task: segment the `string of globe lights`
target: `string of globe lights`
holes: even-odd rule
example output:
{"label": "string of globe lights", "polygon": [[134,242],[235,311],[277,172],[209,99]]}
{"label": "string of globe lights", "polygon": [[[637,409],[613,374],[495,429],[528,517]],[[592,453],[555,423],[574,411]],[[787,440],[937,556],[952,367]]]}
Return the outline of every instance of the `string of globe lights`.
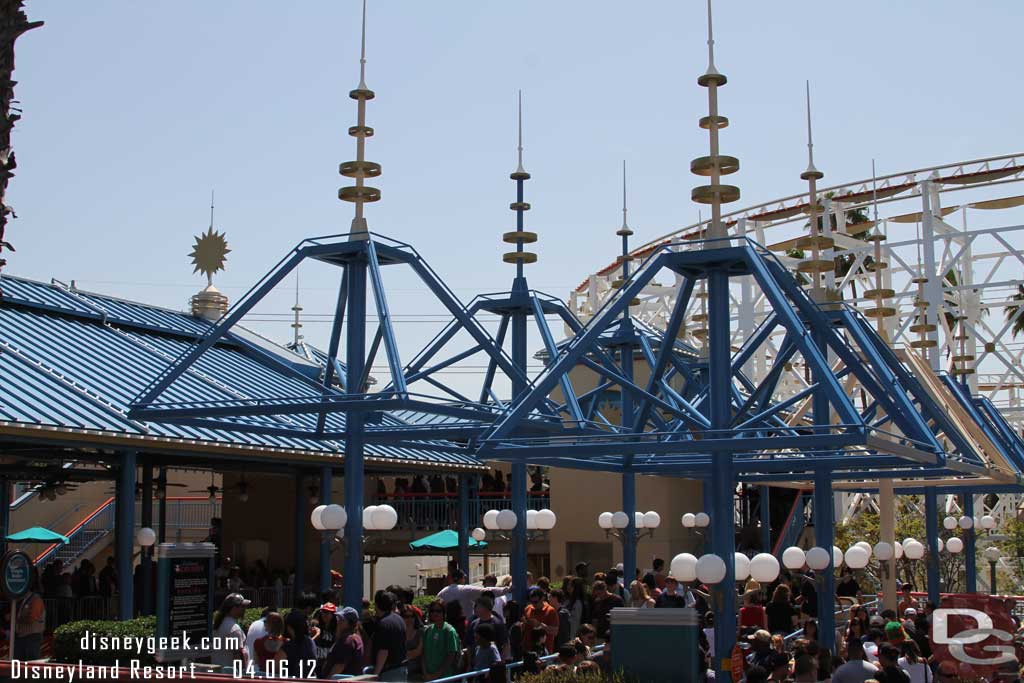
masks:
{"label": "string of globe lights", "polygon": [[[486,540],[489,534],[493,537],[503,540],[510,540],[511,536],[506,532],[510,532],[516,528],[519,522],[518,518],[514,511],[507,509],[500,510],[488,510],[482,517],[483,528],[479,527],[472,530],[471,537],[478,542],[482,542]],[[554,528],[557,522],[557,517],[553,511],[547,508],[538,510],[527,510],[525,519],[528,541],[544,536]]]}
{"label": "string of globe lights", "polygon": [[[340,542],[344,542],[344,529],[347,524],[348,518],[345,508],[337,504],[315,506],[310,515],[311,525],[324,536],[329,536]],[[370,505],[363,509],[363,531],[390,531],[396,527],[398,520],[398,513],[391,505]]]}

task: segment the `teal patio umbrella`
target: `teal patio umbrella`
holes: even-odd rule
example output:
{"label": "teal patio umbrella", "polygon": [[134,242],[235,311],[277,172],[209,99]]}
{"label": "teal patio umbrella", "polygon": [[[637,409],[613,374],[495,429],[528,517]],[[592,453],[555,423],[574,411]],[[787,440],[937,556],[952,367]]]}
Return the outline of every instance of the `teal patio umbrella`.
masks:
{"label": "teal patio umbrella", "polygon": [[[451,530],[444,530],[409,543],[410,549],[416,551],[435,551],[448,552],[458,549],[458,532]],[[486,541],[476,541],[475,539],[469,538],[468,548],[473,549],[483,549],[487,547]]]}
{"label": "teal patio umbrella", "polygon": [[6,541],[17,543],[69,543],[69,538],[63,535],[48,529],[41,527],[32,527],[6,536]]}

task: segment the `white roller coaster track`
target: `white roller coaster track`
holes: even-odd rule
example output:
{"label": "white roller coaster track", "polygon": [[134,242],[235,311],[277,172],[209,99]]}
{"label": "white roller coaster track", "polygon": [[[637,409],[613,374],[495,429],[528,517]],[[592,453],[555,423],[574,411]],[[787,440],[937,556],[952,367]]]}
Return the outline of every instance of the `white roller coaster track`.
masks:
{"label": "white roller coaster track", "polygon": [[[851,264],[845,274],[826,273],[825,285],[864,311],[880,303],[863,295],[866,290],[877,289],[879,277],[870,265],[876,254],[875,245],[862,238],[875,229],[874,212],[878,210],[878,231],[888,239],[881,243],[881,260],[889,265],[881,273],[881,288],[893,291],[885,306],[895,309],[892,317],[878,318],[880,329],[894,346],[907,346],[920,336],[909,331],[925,301],[928,318],[938,329],[930,335],[936,346],[924,351],[934,370],[965,372],[972,391],[988,396],[1016,428],[1024,427],[1024,334],[1019,341],[1012,331],[1024,314],[1016,299],[1024,274],[1024,154],[1013,154],[916,169],[820,189],[819,202],[833,227],[834,245],[821,258],[846,257]],[[786,254],[808,230],[808,195],[803,192],[724,215],[731,235],[749,238],[777,253],[784,263],[795,269],[800,259]],[[619,263],[612,263],[587,277],[569,296],[569,305],[585,321],[617,291],[611,283],[621,275]],[[765,315],[765,301],[749,280],[733,287],[731,328],[736,346],[752,333]],[[678,282],[651,282],[630,312],[650,324],[663,329],[672,309]],[[634,249],[632,255],[640,260],[659,246],[674,243],[679,250],[703,235],[706,221],[676,230]],[[700,294],[688,310],[683,339],[699,349],[703,344]],[[1017,515],[1020,496],[1003,496],[991,507],[978,497],[976,514]],[[846,494],[841,507],[845,518],[874,503],[870,497]],[[775,347],[770,344],[765,355],[752,359],[745,368],[757,378],[769,370]],[[792,392],[806,386],[801,369],[795,366],[786,379]],[[959,510],[955,499],[946,502],[948,510]]]}

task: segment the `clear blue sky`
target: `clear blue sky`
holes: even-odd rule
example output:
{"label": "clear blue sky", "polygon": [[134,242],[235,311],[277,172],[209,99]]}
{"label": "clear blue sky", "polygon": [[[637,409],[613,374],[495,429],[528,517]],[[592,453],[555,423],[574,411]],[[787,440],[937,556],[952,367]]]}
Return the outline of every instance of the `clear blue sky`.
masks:
{"label": "clear blue sky", "polygon": [[[204,283],[187,262],[193,236],[207,226],[210,188],[217,188],[216,225],[226,231],[233,251],[215,283],[235,299],[302,237],[348,231],[352,208],[337,201],[337,162],[353,158],[355,105],[346,95],[357,82],[359,0],[281,2],[185,0],[159,2],[31,0],[27,14],[47,24],[17,42],[17,95],[25,111],[13,137],[19,165],[9,196],[19,216],[7,233],[17,249],[6,272],[41,279],[77,280],[80,287],[178,308]],[[383,201],[367,210],[370,229],[413,243],[465,300],[475,292],[507,289],[513,270],[500,262],[500,233],[515,226],[512,212],[516,89],[524,90],[529,229],[539,232],[540,262],[528,270],[531,284],[564,298],[570,288],[614,256],[620,219],[619,166],[629,160],[631,223],[641,241],[695,220],[689,159],[706,153],[706,136],[695,124],[706,108],[705,91],[694,82],[706,65],[704,2],[574,0],[513,2],[370,0],[367,82],[378,94],[370,104],[368,158],[383,163]],[[722,152],[740,157],[744,205],[799,191],[804,160],[803,80],[812,80],[817,163],[829,184],[869,176],[873,156],[881,173],[1018,151],[1022,105],[1019,44],[1024,8],[1020,1],[721,2],[716,3],[717,67],[730,77],[719,105],[732,124],[722,135]],[[303,272],[303,305],[312,313],[329,311],[335,284],[313,269]],[[437,310],[408,279],[395,275],[392,308],[399,316]],[[261,311],[286,313],[293,293],[276,294]],[[282,341],[291,335],[286,321],[255,326]],[[307,336],[321,344],[327,325],[310,323]]]}

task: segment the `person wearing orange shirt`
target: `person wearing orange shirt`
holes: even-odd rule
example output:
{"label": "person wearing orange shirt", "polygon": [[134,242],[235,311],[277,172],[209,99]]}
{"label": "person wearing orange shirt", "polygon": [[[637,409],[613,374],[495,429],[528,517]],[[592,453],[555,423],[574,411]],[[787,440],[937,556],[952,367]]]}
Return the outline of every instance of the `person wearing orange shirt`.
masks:
{"label": "person wearing orange shirt", "polygon": [[524,633],[525,641],[524,645],[527,650],[532,649],[534,644],[534,629],[541,626],[546,634],[546,648],[548,652],[553,652],[555,648],[555,639],[559,629],[560,620],[557,611],[547,603],[545,594],[542,589],[535,587],[529,591],[529,605],[525,608],[523,616],[527,628]]}

